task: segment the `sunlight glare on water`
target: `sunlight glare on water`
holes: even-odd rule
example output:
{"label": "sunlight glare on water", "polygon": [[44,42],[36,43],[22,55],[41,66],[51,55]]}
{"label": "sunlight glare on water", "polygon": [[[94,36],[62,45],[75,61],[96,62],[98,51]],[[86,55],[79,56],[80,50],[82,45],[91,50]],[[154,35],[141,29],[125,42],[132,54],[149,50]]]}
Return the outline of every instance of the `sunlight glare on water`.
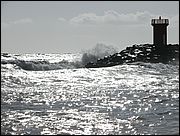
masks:
{"label": "sunlight glare on water", "polygon": [[[50,134],[54,135],[59,134],[99,135],[101,134],[105,135],[112,134],[117,135],[132,134],[179,134],[179,66],[177,65],[141,63],[141,65],[136,64],[120,65],[112,67],[100,68],[59,68],[59,61],[63,61],[63,59],[70,62],[81,59],[79,54],[65,54],[61,55],[53,54],[25,54],[17,56],[11,54],[11,57],[7,59],[2,57],[5,61],[21,59],[25,61],[33,61],[33,65],[40,65],[39,61],[45,60],[51,63],[58,63],[58,69],[43,71],[25,70],[20,67],[19,62],[12,64],[1,64],[1,77],[1,134],[18,134],[16,135],[28,134],[32,135],[37,134],[43,135]],[[50,65],[48,62],[46,65]]]}

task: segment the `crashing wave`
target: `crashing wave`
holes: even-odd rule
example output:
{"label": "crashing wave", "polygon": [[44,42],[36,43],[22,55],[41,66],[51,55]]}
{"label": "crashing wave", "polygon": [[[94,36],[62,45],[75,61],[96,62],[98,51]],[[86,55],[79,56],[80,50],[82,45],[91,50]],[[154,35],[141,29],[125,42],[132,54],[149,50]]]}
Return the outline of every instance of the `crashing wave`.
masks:
{"label": "crashing wave", "polygon": [[97,43],[95,47],[89,50],[86,50],[83,55],[81,60],[83,65],[85,65],[90,62],[93,63],[97,62],[97,60],[106,57],[104,56],[108,56],[118,52],[116,48],[112,46],[108,46],[104,44],[100,43]]}
{"label": "crashing wave", "polygon": [[1,60],[1,64],[14,64],[19,67],[25,70],[34,71],[40,71],[51,70],[66,69],[81,68],[82,66],[83,65],[79,62],[78,61],[76,62],[61,61],[56,63],[51,63],[48,61],[32,61],[16,60]]}
{"label": "crashing wave", "polygon": [[[89,50],[84,51],[82,56],[81,60],[76,61],[72,62],[69,61],[71,60],[63,60],[60,58],[58,58],[62,60],[63,61],[57,62],[53,62],[53,63],[46,60],[25,60],[18,59],[10,54],[6,53],[0,54],[4,57],[6,58],[2,59],[1,60],[1,64],[14,64],[19,67],[25,70],[39,71],[50,70],[66,69],[81,68],[85,67],[86,64],[90,62],[95,62],[99,59],[109,55],[113,54],[117,52],[117,49],[111,46],[108,46],[104,44],[100,43],[97,43],[95,47]],[[7,58],[8,57],[10,58]]]}

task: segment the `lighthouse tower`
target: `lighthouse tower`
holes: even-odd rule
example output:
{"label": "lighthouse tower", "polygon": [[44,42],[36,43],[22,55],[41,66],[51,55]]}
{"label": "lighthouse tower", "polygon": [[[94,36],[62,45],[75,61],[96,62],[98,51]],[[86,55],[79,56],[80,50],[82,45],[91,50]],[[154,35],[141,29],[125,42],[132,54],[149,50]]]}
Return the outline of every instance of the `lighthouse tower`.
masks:
{"label": "lighthouse tower", "polygon": [[167,27],[169,24],[169,20],[167,19],[161,19],[161,15],[159,18],[160,19],[153,19],[151,20],[151,24],[153,27],[153,44],[156,46],[163,46],[167,45]]}

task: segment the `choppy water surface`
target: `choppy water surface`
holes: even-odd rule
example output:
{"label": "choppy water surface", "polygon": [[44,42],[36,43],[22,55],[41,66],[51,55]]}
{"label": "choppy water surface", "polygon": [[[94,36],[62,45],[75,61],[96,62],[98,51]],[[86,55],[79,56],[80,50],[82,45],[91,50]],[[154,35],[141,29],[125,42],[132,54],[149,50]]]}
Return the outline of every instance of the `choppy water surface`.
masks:
{"label": "choppy water surface", "polygon": [[129,134],[133,135],[146,134],[179,134],[179,65],[141,63],[137,63],[104,68],[82,68],[80,65],[81,54],[25,54],[21,55],[17,54],[2,55],[1,53],[1,134],[38,134],[42,135],[49,134],[93,134],[97,135],[102,134],[111,134],[120,135]]}

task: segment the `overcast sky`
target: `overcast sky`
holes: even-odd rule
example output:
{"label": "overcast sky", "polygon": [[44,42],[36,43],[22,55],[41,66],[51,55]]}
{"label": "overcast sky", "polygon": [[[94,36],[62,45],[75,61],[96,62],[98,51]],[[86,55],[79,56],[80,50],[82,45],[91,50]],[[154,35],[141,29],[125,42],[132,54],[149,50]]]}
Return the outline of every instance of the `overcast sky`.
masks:
{"label": "overcast sky", "polygon": [[1,46],[2,52],[17,53],[74,53],[82,51],[80,50],[90,49],[98,43],[102,43],[107,45],[111,45],[121,50],[128,46],[132,46],[134,44],[152,43],[152,27],[150,23],[151,19],[160,17],[169,19],[170,23],[168,27],[168,43],[179,43],[179,1],[37,1],[1,1]]}

